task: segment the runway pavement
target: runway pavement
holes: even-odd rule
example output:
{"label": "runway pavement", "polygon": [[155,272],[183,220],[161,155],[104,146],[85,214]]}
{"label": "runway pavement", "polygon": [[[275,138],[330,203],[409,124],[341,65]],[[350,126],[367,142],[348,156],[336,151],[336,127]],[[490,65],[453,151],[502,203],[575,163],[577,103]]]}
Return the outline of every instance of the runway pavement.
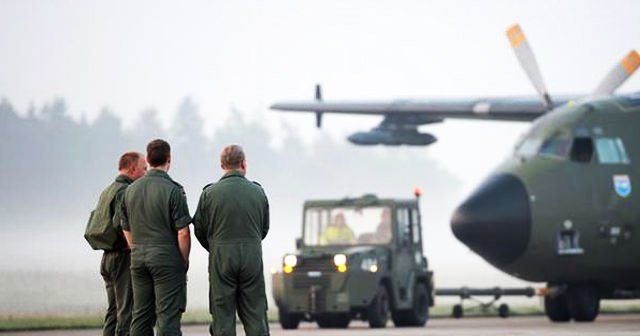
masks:
{"label": "runway pavement", "polygon": [[[544,317],[515,317],[506,319],[494,318],[470,318],[458,320],[452,319],[434,319],[429,321],[425,328],[393,328],[389,322],[389,327],[382,329],[369,329],[366,323],[358,322],[353,322],[348,329],[318,329],[314,323],[302,323],[298,330],[282,330],[278,324],[271,324],[271,335],[276,336],[280,335],[289,336],[303,335],[332,336],[344,335],[351,336],[367,335],[376,336],[391,336],[396,335],[403,336],[424,335],[433,336],[446,335],[450,336],[463,335],[480,335],[497,336],[530,335],[534,336],[547,335],[569,335],[573,336],[594,335],[640,335],[640,314],[632,315],[604,315],[599,317],[595,323],[565,323],[555,324],[550,322]],[[58,330],[56,331],[19,332],[0,333],[3,336],[101,336],[101,330]],[[206,325],[197,325],[183,327],[183,336],[208,336]],[[238,326],[238,336],[244,335],[242,328]]]}

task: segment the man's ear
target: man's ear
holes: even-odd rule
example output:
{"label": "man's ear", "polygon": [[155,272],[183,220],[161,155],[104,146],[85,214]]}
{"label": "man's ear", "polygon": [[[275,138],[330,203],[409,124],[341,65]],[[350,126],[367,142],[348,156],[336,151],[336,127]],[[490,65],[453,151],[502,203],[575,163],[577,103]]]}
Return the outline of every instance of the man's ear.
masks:
{"label": "man's ear", "polygon": [[242,170],[246,170],[246,160],[243,160],[241,164],[241,168]]}

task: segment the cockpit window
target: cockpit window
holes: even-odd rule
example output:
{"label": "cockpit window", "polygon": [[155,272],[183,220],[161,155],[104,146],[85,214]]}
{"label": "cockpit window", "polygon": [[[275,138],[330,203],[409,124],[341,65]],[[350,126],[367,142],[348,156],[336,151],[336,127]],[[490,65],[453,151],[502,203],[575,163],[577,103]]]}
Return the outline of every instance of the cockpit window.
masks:
{"label": "cockpit window", "polygon": [[600,137],[595,140],[599,163],[604,164],[629,164],[630,162],[625,149],[622,139],[615,137],[617,138]]}
{"label": "cockpit window", "polygon": [[540,149],[540,154],[545,155],[562,158],[566,158],[569,152],[571,145],[571,140],[566,138],[558,138],[554,137],[546,140]]}
{"label": "cockpit window", "polygon": [[573,141],[571,148],[570,159],[575,162],[584,163],[590,163],[593,155],[594,148],[592,139],[588,137],[576,137]]}
{"label": "cockpit window", "polygon": [[542,140],[538,138],[527,138],[519,145],[516,151],[517,154],[524,156],[532,156],[536,154],[542,143]]}

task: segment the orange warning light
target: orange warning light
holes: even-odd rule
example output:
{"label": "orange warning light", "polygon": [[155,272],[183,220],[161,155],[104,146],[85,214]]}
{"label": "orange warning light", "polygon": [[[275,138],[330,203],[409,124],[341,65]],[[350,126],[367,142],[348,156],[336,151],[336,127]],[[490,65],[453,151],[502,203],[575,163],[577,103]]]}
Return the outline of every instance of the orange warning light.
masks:
{"label": "orange warning light", "polygon": [[422,194],[422,189],[419,187],[415,187],[414,192],[415,197],[420,197]]}

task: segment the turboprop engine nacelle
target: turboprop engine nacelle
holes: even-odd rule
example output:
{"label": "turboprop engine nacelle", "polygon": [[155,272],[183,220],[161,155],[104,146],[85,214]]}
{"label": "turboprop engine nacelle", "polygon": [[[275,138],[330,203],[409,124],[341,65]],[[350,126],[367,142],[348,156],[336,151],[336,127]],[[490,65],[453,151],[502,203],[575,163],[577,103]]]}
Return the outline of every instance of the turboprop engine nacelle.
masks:
{"label": "turboprop engine nacelle", "polygon": [[358,145],[377,145],[396,146],[400,145],[423,146],[430,145],[438,140],[432,134],[424,133],[420,133],[416,131],[392,131],[375,129],[368,132],[357,132],[348,137],[348,140],[352,143]]}

